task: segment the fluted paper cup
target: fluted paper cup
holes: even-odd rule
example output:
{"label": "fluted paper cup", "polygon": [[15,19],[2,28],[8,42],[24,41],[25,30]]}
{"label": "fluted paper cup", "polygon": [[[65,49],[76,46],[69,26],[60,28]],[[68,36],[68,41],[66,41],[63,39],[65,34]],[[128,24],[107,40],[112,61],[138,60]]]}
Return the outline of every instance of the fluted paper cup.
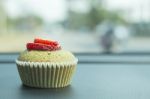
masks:
{"label": "fluted paper cup", "polygon": [[72,77],[76,68],[77,63],[77,59],[73,62],[65,62],[59,63],[43,62],[25,62],[17,60],[16,61],[17,66],[20,77],[23,84],[31,87],[44,88],[56,88],[68,86],[71,82]]}

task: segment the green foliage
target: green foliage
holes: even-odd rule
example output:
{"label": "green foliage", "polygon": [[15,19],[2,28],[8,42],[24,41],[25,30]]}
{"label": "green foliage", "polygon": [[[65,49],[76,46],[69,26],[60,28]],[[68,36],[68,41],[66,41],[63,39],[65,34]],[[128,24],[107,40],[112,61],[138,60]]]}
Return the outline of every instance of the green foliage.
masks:
{"label": "green foliage", "polygon": [[133,30],[133,34],[134,36],[138,36],[149,37],[150,35],[150,23],[140,22],[132,24],[131,25],[131,29]]}
{"label": "green foliage", "polygon": [[107,10],[103,7],[100,4],[99,6],[94,3],[90,3],[91,5],[90,11],[86,13],[77,12],[73,11],[69,11],[68,18],[67,22],[69,23],[69,28],[74,29],[79,29],[83,27],[86,27],[92,30],[99,24],[103,21],[108,20],[113,22],[114,23],[120,23],[125,24],[126,22],[124,18],[117,12],[112,12]]}
{"label": "green foliage", "polygon": [[16,25],[20,25],[21,23],[28,22],[26,23],[34,22],[35,25],[41,25],[42,23],[42,19],[40,17],[33,15],[29,15],[31,16],[21,17],[14,19],[8,19],[9,24]]}
{"label": "green foliage", "polygon": [[42,26],[43,22],[43,21],[40,17],[33,15],[28,15],[30,16],[23,17],[19,17],[14,19],[8,18],[7,25],[8,23],[8,28],[11,29],[15,30],[28,31],[34,30],[39,27]]}

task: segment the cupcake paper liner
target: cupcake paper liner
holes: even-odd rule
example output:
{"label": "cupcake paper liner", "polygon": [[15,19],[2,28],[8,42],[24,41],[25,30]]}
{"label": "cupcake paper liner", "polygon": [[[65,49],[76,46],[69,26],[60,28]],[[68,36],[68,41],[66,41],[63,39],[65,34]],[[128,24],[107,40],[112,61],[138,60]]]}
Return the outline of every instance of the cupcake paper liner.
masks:
{"label": "cupcake paper liner", "polygon": [[77,60],[71,63],[72,62],[58,63],[42,62],[24,62],[16,60],[16,62],[18,70],[21,80],[23,84],[31,87],[46,88],[56,88],[68,86],[71,82],[71,79],[73,75],[76,68]]}

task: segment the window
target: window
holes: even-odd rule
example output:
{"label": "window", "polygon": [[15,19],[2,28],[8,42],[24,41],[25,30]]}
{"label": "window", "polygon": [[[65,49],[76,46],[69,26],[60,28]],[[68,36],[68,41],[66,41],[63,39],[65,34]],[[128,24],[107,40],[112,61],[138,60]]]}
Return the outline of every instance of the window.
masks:
{"label": "window", "polygon": [[150,51],[150,45],[149,47],[150,39],[150,12],[149,14],[150,5],[149,7],[150,1],[148,0],[103,0],[43,0],[45,1],[39,0],[1,0],[0,3],[0,53],[9,52],[19,52],[25,50],[25,44],[32,41],[36,36],[41,38],[58,40],[60,42],[64,49],[79,53],[88,52],[86,53],[108,52],[112,52],[116,53],[121,52],[141,52]]}

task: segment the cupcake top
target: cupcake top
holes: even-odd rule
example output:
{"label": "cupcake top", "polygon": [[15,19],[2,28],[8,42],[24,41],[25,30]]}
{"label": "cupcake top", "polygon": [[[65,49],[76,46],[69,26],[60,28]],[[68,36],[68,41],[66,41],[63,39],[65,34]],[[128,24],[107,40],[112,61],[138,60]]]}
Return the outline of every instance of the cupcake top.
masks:
{"label": "cupcake top", "polygon": [[54,62],[52,63],[61,62],[73,62],[77,60],[74,55],[70,52],[62,49],[60,45],[57,41],[47,40],[45,40],[37,38],[34,41],[34,43],[27,43],[26,48],[27,46],[27,50],[26,50],[19,55],[18,60],[18,61],[31,62]]}

